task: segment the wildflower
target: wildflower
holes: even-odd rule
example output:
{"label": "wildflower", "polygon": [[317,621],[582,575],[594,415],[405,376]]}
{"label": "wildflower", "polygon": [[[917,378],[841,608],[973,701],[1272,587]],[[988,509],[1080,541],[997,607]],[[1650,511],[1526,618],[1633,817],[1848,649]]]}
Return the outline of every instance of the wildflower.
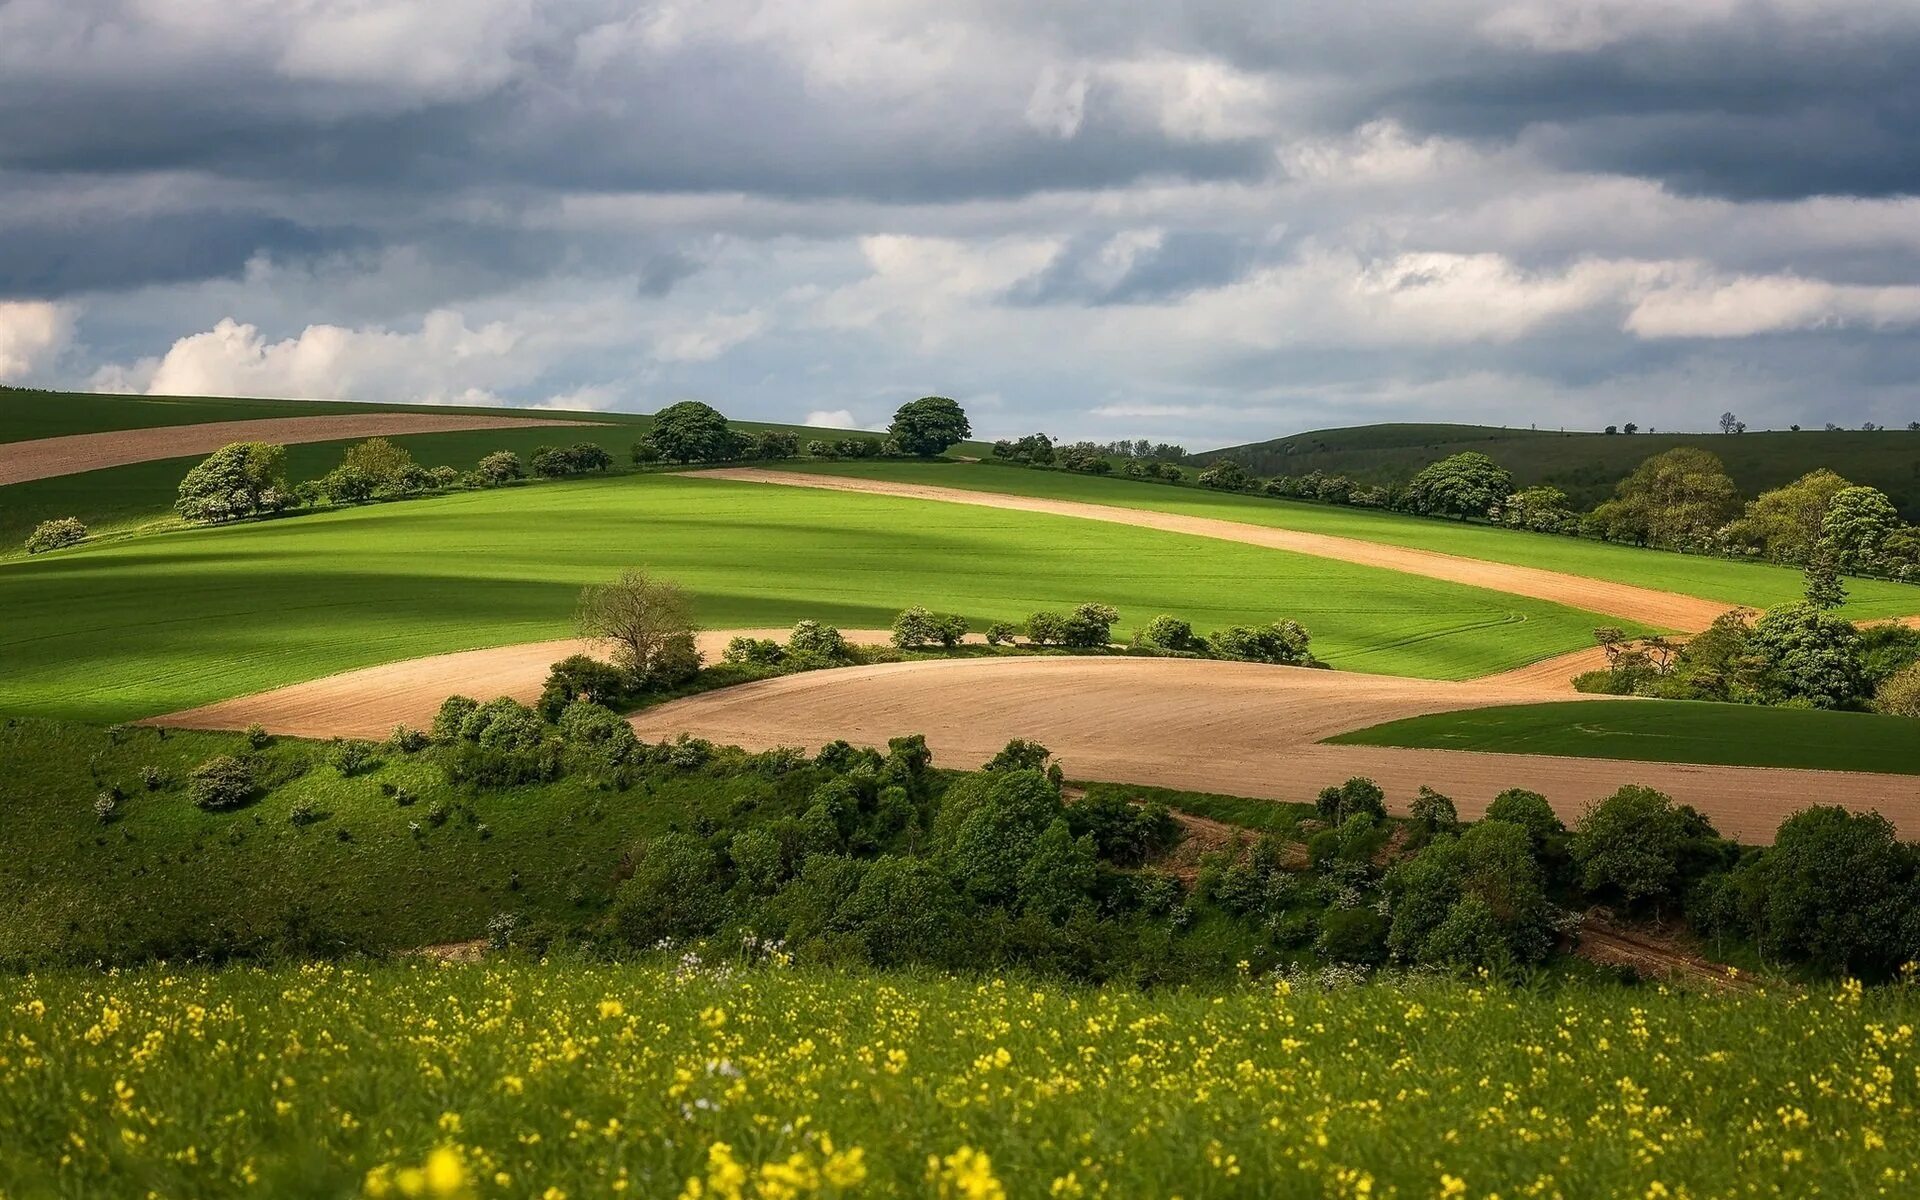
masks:
{"label": "wildflower", "polygon": [[944,1158],[928,1156],[927,1175],[941,1200],[1005,1200],[1006,1192],[993,1173],[989,1156],[968,1146],[963,1146]]}
{"label": "wildflower", "polygon": [[620,1017],[624,1012],[624,1006],[618,999],[607,998],[600,1001],[598,1007],[598,1012],[601,1019],[611,1019]]}

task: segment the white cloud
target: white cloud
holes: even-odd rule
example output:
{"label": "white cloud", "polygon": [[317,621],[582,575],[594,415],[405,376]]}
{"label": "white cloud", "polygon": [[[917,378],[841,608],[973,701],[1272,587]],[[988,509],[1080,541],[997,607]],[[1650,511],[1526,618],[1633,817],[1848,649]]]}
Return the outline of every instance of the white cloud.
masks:
{"label": "white cloud", "polygon": [[1025,110],[1026,119],[1034,128],[1063,140],[1070,139],[1079,131],[1084,118],[1089,79],[1084,72],[1070,72],[1050,63],[1043,68],[1035,84]]}
{"label": "white cloud", "polygon": [[312,324],[298,336],[270,343],[257,327],[227,317],[205,332],[181,338],[163,356],[127,366],[106,366],[93,379],[96,387],[161,395],[256,396],[431,403],[494,403],[495,389],[523,384],[533,376],[526,358],[518,353],[524,336],[501,322],[470,329],[459,313],[442,310],[427,314],[416,333]]}
{"label": "white cloud", "polygon": [[1738,338],[1770,333],[1854,326],[1879,329],[1920,324],[1920,285],[1878,286],[1838,285],[1821,280],[1789,275],[1772,275],[1691,281],[1653,291],[1640,300],[1626,318],[1625,329],[1643,338]]}
{"label": "white cloud", "polygon": [[1106,64],[1100,78],[1115,89],[1120,104],[1170,137],[1190,141],[1215,141],[1260,136],[1274,131],[1274,86],[1266,77],[1241,71],[1219,60],[1168,55]]}
{"label": "white cloud", "polygon": [[37,301],[0,301],[0,382],[26,381],[36,372],[47,367],[71,343],[75,313],[71,305]]}
{"label": "white cloud", "polygon": [[654,342],[654,356],[661,361],[687,363],[712,361],[734,347],[755,337],[765,327],[765,316],[756,309],[734,314],[714,314],[693,322],[664,330]]}
{"label": "white cloud", "polygon": [[835,429],[849,429],[857,427],[855,418],[849,409],[811,411],[806,416],[804,424],[808,426]]}

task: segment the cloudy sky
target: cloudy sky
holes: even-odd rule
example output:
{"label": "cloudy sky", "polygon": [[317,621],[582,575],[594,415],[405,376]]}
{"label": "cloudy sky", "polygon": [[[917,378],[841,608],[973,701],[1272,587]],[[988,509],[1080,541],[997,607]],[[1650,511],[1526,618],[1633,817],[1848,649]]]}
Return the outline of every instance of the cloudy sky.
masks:
{"label": "cloudy sky", "polygon": [[1757,426],[1920,420],[1920,0],[1427,0],[1423,3],[1047,0],[0,0],[0,381],[119,390],[650,410],[692,396],[738,416],[878,425],[902,399],[937,391],[963,400],[982,434],[1168,438],[1197,448],[1385,418],[1704,429],[1727,407]]}

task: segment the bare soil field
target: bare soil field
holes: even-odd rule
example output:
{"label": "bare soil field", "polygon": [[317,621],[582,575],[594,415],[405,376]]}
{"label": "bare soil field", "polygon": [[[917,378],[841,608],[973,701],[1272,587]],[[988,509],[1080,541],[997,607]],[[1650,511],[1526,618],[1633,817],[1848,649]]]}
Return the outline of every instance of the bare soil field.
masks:
{"label": "bare soil field", "polygon": [[1052,749],[1072,776],[1304,803],[1329,784],[1362,774],[1381,784],[1401,812],[1422,783],[1453,797],[1463,818],[1476,819],[1499,791],[1520,785],[1544,793],[1566,820],[1576,819],[1588,804],[1631,782],[1658,788],[1708,813],[1723,834],[1764,844],[1784,817],[1814,802],[1877,809],[1910,838],[1920,834],[1920,786],[1909,776],[1658,763],[1315,744],[1333,734],[1407,716],[1490,705],[1574,699],[1574,693],[1515,684],[1437,682],[1214,661],[1134,658],[1006,658],[875,665],[783,677],[691,697],[637,714],[632,721],[641,736],[655,741],[684,732],[756,750],[789,744],[812,748],[833,737],[876,746],[901,733],[923,732],[941,765],[967,768],[985,761],[1012,737],[1034,738]]}
{"label": "bare soil field", "polygon": [[1215,519],[1088,503],[887,481],[752,468],[706,470],[688,476],[856,492],[1061,515],[1244,543],[1381,568],[1548,601],[1666,629],[1689,632],[1704,629],[1729,606],[1718,602],[1563,573],[1339,537]]}
{"label": "bare soil field", "polygon": [[231,421],[91,433],[0,444],[0,486],[148,461],[210,453],[233,441],[254,441],[284,444],[332,441],[353,438],[539,426],[583,425],[573,420],[420,413],[363,413],[352,414]]}

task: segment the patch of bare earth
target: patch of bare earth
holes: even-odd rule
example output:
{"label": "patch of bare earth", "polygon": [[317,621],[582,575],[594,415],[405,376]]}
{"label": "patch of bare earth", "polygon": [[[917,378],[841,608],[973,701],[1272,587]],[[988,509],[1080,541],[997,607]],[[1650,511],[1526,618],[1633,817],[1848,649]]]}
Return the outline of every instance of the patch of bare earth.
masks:
{"label": "patch of bare earth", "polygon": [[1729,606],[1716,602],[1650,589],[1545,570],[1339,537],[1202,517],[1081,502],[870,479],[753,468],[728,468],[700,472],[689,477],[817,488],[1069,516],[1249,544],[1391,570],[1548,601],[1666,629],[1688,631],[1704,629]]}
{"label": "patch of bare earth", "polygon": [[1704,986],[1722,990],[1752,990],[1757,982],[1703,956],[1685,936],[1676,932],[1659,932],[1620,925],[1601,909],[1585,913],[1574,936],[1573,952],[1595,964],[1627,969],[1642,977]]}
{"label": "patch of bare earth", "polygon": [[391,412],[242,420],[91,433],[0,444],[0,486],[142,462],[210,453],[230,443],[240,441],[294,444],[383,436],[546,426],[579,426],[593,423],[551,418]]}

